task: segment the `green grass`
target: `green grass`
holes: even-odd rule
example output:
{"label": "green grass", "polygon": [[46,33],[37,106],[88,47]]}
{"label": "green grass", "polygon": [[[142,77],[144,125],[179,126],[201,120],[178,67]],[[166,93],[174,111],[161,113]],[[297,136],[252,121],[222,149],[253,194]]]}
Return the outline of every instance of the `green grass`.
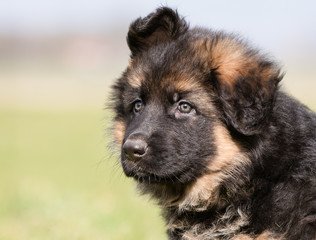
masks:
{"label": "green grass", "polygon": [[105,111],[82,110],[64,111],[1,109],[0,114],[0,240],[40,240],[44,239],[65,240],[73,239],[88,240],[119,240],[166,239],[163,222],[159,214],[159,209],[145,197],[141,197],[136,193],[134,182],[123,175],[119,164],[116,163],[118,156],[112,156],[106,146],[106,142],[109,138],[105,132]]}

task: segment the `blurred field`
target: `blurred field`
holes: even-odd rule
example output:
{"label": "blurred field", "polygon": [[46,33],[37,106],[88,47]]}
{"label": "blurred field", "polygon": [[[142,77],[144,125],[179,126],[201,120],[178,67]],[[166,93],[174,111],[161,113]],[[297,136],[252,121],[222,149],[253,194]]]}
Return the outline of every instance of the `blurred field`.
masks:
{"label": "blurred field", "polygon": [[27,110],[10,108],[0,110],[0,166],[0,239],[4,240],[55,239],[53,240],[72,239],[88,240],[95,239],[105,240],[148,239],[164,239],[163,226],[158,209],[144,198],[137,197],[131,182],[123,177],[119,166],[115,163],[117,157],[109,158],[109,153],[105,146],[106,139],[110,136],[104,136],[105,112],[101,110],[70,110],[66,111],[48,110]]}

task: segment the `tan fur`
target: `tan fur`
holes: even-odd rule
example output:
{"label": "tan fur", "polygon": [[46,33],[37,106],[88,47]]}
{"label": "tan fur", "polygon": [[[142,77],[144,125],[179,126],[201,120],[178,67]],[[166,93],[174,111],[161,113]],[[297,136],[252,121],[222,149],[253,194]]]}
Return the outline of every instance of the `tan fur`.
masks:
{"label": "tan fur", "polygon": [[209,239],[216,240],[229,239],[226,237],[233,236],[238,232],[239,232],[241,228],[249,223],[248,214],[247,212],[244,212],[239,209],[235,209],[231,205],[222,216],[211,226],[206,227],[202,224],[189,225],[189,223],[177,221],[175,218],[173,225],[169,224],[168,227],[173,230],[178,229],[185,230],[182,239],[185,240],[202,240]]}
{"label": "tan fur", "polygon": [[220,79],[224,80],[226,84],[232,86],[240,75],[245,75],[245,73],[251,65],[251,61],[254,59],[247,59],[244,52],[244,48],[230,39],[224,39],[218,42],[211,50],[210,63],[211,69],[216,69],[221,74]]}
{"label": "tan fur", "polygon": [[221,206],[218,189],[221,183],[225,178],[233,176],[237,173],[239,167],[241,166],[250,164],[250,161],[243,152],[241,147],[232,139],[226,128],[220,125],[214,127],[215,144],[217,147],[217,153],[214,159],[210,159],[209,166],[208,165],[209,172],[198,179],[186,188],[185,195],[179,204],[179,210],[193,209],[200,211],[204,210],[211,205],[216,204]]}
{"label": "tan fur", "polygon": [[[209,232],[212,230],[207,230],[202,234],[195,234],[193,233],[197,230],[195,229],[196,230],[186,232],[183,236],[183,240],[202,240],[209,239],[220,240],[223,238],[219,235],[217,235],[217,233],[212,232],[214,233]],[[265,232],[256,237],[253,237],[249,235],[245,234],[239,234],[230,239],[231,240],[281,240],[284,238],[280,237],[276,237],[276,235],[268,231],[265,231]]]}
{"label": "tan fur", "polygon": [[[191,77],[186,75],[179,75],[179,73],[175,80],[171,80],[170,82],[169,78],[165,83],[163,87],[164,88],[168,88],[169,85],[170,87],[170,83],[172,83],[174,88],[174,91],[177,92],[183,92],[195,90],[196,91],[200,89],[203,89],[202,85],[197,81]],[[173,78],[175,78],[174,76]]]}
{"label": "tan fur", "polygon": [[125,132],[125,128],[126,128],[124,121],[120,120],[122,121],[116,121],[114,124],[114,128],[113,132],[116,144],[117,143],[120,147],[121,145],[122,144]]}
{"label": "tan fur", "polygon": [[[229,37],[225,37],[218,41],[212,41],[208,39],[199,39],[193,43],[193,47],[196,52],[197,56],[202,58],[207,64],[210,69],[217,72],[217,76],[224,84],[232,89],[237,79],[242,76],[244,77],[250,75],[252,76],[251,80],[256,79],[260,79],[263,87],[265,87],[266,83],[273,77],[279,76],[279,71],[272,67],[260,67],[259,65],[261,56],[258,54],[251,54],[247,51],[247,47],[241,42],[235,39]],[[249,81],[248,84],[256,84],[256,81]]]}
{"label": "tan fur", "polygon": [[233,240],[253,240],[253,238],[248,235],[242,234],[238,234],[240,235],[236,235],[236,236],[231,239]]}
{"label": "tan fur", "polygon": [[133,60],[130,60],[130,73],[128,77],[128,82],[133,88],[137,88],[141,87],[142,83],[145,79],[142,69],[139,68],[133,64]]}
{"label": "tan fur", "polygon": [[132,68],[134,60],[135,59],[131,58],[129,60],[129,67]]}
{"label": "tan fur", "polygon": [[197,51],[197,55],[202,57],[208,64],[211,69],[216,69],[216,71],[220,73],[220,78],[228,85],[232,87],[235,82],[236,78],[240,75],[244,74],[249,68],[249,64],[251,64],[254,59],[249,59],[245,53],[245,48],[239,43],[235,40],[230,38],[225,38],[221,40],[214,43],[209,40],[202,39],[198,40],[194,43],[194,47]]}
{"label": "tan fur", "polygon": [[277,236],[273,233],[269,231],[266,231],[264,232],[258,236],[254,238],[248,235],[242,234],[237,235],[231,240],[282,240],[282,237],[275,237]]}

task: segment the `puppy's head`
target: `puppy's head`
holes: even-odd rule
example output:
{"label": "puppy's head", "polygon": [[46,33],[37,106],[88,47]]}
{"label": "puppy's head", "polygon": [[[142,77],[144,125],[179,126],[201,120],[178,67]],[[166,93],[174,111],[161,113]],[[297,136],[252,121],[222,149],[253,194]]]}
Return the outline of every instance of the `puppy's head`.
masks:
{"label": "puppy's head", "polygon": [[116,114],[114,132],[117,143],[121,146],[121,161],[125,174],[147,184],[159,183],[188,185],[209,174],[220,173],[236,165],[236,156],[243,151],[239,143],[231,137],[230,130],[238,132],[243,136],[260,135],[269,122],[269,114],[272,108],[278,83],[281,79],[280,72],[275,64],[234,36],[219,32],[197,28],[189,29],[187,23],[174,11],[168,8],[161,8],[144,18],[139,18],[131,24],[127,38],[131,53],[130,65],[113,87],[113,105]]}

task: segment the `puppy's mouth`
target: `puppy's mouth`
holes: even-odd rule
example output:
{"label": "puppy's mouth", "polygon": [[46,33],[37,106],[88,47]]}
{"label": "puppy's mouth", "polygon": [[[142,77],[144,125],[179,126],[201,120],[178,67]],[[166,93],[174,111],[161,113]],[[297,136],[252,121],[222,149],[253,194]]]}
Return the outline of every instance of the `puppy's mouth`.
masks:
{"label": "puppy's mouth", "polygon": [[171,172],[161,171],[161,174],[158,169],[154,172],[151,170],[138,165],[137,163],[131,162],[128,160],[123,160],[122,162],[123,170],[126,176],[134,178],[137,182],[141,183],[154,184],[158,183],[177,184],[186,184],[188,181],[188,177],[190,174],[189,172],[190,168],[185,169],[181,169],[181,171],[177,172]]}
{"label": "puppy's mouth", "polygon": [[155,174],[147,173],[137,173],[132,176],[137,182],[142,183],[154,184],[159,183],[173,183],[177,180],[174,178],[174,179],[170,177],[162,177]]}
{"label": "puppy's mouth", "polygon": [[168,182],[172,183],[177,182],[177,179],[174,175],[173,177],[169,176],[162,176],[155,173],[152,173],[140,167],[135,166],[133,167],[129,167],[125,165],[125,167],[123,164],[123,169],[126,176],[134,178],[137,182],[142,183],[154,184],[157,183],[168,183]]}

